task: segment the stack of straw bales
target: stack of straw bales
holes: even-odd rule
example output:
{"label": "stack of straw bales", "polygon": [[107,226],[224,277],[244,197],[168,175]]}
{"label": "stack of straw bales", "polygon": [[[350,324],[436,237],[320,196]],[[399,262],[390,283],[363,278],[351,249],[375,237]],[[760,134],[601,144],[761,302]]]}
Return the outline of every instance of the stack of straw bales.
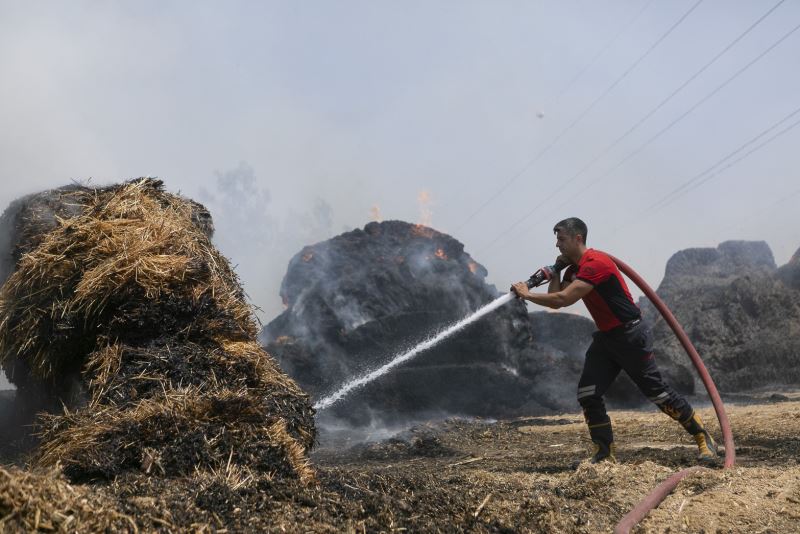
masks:
{"label": "stack of straw bales", "polygon": [[46,210],[41,203],[32,203],[15,214],[15,267],[0,291],[0,360],[14,383],[37,383],[56,396],[62,393],[64,377],[77,376],[83,392],[81,403],[72,398],[61,413],[39,416],[40,443],[32,461],[39,467],[60,466],[71,481],[112,478],[124,471],[136,470],[151,476],[182,476],[204,469],[235,466],[308,482],[314,478],[305,454],[314,442],[313,410],[307,397],[257,343],[257,324],[230,263],[212,246],[210,216],[199,204],[166,192],[160,180],[144,178],[105,188],[71,187],[49,193]]}

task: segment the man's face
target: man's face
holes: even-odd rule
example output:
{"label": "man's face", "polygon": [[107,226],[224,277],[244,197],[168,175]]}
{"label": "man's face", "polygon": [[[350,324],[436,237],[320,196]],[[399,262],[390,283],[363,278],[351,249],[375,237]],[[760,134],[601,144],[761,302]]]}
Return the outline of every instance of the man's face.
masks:
{"label": "man's face", "polygon": [[558,230],[556,233],[556,246],[562,254],[570,256],[579,251],[579,248],[582,241],[578,236],[570,236],[562,230]]}

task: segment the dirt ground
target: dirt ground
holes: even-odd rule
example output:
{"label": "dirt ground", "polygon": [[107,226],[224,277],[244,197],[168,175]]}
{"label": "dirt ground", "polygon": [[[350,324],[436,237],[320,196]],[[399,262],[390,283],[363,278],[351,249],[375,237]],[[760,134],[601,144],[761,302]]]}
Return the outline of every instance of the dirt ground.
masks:
{"label": "dirt ground", "polygon": [[[349,489],[354,498],[395,501],[383,517],[354,518],[350,525],[357,530],[408,530],[499,532],[606,532],[650,490],[672,473],[695,464],[695,445],[679,426],[657,411],[614,411],[618,463],[594,465],[583,462],[575,468],[574,461],[587,456],[590,446],[580,414],[489,423],[449,421],[440,425],[418,427],[403,438],[338,452],[322,447],[314,456],[321,475],[352,479]],[[783,395],[753,403],[727,405],[737,449],[737,465],[733,470],[707,469],[687,479],[638,527],[637,532],[800,532],[800,395]],[[711,407],[699,410],[717,437],[721,436]]]}
{"label": "dirt ground", "polygon": [[[612,412],[616,432],[618,463],[572,465],[578,459],[587,457],[590,446],[580,413],[494,422],[453,420],[419,426],[386,441],[348,446],[324,439],[312,455],[318,482],[309,487],[240,470],[221,468],[178,479],[149,478],[135,472],[104,485],[71,485],[68,492],[76,499],[103,502],[105,514],[112,506],[123,530],[135,531],[276,532],[550,532],[581,533],[608,532],[652,487],[676,471],[695,464],[695,445],[677,424],[656,410]],[[800,393],[727,404],[737,448],[737,466],[730,470],[708,468],[683,481],[671,495],[637,527],[636,532],[799,532],[800,522]],[[15,522],[0,498],[0,531],[12,532],[24,522]],[[712,408],[698,410],[719,438]],[[36,512],[37,525],[48,524],[44,513]]]}

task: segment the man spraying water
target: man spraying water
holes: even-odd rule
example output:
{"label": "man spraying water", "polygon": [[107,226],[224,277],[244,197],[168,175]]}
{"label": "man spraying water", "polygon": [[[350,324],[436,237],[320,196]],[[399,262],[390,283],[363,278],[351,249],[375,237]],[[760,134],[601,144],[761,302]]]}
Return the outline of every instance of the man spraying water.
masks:
{"label": "man spraying water", "polygon": [[694,438],[698,446],[700,461],[713,461],[717,454],[716,445],[690,404],[664,381],[654,359],[652,345],[653,339],[651,328],[642,320],[640,311],[630,294],[625,281],[613,260],[607,254],[586,247],[587,225],[578,218],[569,218],[555,224],[556,246],[561,253],[556,265],[569,264],[561,280],[557,269],[545,268],[541,272],[550,279],[547,294],[530,293],[528,282],[518,282],[510,288],[518,297],[542,306],[556,309],[571,305],[582,299],[598,327],[586,355],[583,371],[578,384],[577,398],[582,408],[595,450],[590,462],[595,463],[606,460],[615,461],[615,448],[611,421],[606,411],[603,396],[621,370],[625,371],[648,399],[657,405],[659,409],[680,423]]}

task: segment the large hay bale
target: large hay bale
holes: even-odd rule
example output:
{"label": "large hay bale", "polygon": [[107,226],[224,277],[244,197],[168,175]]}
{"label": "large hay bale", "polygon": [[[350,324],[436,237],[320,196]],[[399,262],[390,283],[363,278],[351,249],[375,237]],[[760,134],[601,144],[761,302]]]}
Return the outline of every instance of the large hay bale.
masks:
{"label": "large hay bale", "polygon": [[[210,216],[199,204],[166,192],[160,180],[140,179],[105,188],[71,187],[46,194],[47,202],[31,202],[15,209],[15,269],[0,290],[0,358],[12,382],[30,384],[67,404],[64,413],[40,417],[41,443],[34,460],[43,467],[61,463],[71,480],[113,476],[126,469],[140,469],[150,474],[171,476],[191,473],[196,468],[235,464],[305,480],[313,478],[305,456],[314,441],[313,411],[307,397],[256,342],[257,324],[230,263],[212,246]],[[77,380],[84,397],[65,394],[69,380]]]}

